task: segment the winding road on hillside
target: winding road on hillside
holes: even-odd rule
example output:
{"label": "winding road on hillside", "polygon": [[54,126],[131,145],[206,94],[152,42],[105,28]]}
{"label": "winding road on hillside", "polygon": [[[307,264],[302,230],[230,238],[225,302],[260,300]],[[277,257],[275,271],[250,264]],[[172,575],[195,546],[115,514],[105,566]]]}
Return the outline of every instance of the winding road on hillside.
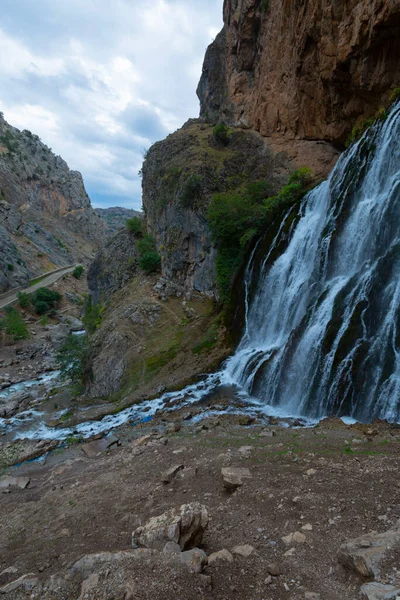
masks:
{"label": "winding road on hillside", "polygon": [[0,309],[4,308],[17,300],[17,296],[19,292],[31,293],[42,287],[47,287],[53,284],[66,274],[70,273],[74,270],[76,265],[74,265],[49,273],[47,276],[45,275],[36,283],[29,285],[25,288],[19,288],[8,292],[0,296]]}

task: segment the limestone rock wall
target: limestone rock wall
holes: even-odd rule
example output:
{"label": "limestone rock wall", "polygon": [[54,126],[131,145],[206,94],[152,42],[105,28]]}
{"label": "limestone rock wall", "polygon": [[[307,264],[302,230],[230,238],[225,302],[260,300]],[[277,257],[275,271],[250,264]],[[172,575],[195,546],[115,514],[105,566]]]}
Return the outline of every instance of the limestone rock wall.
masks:
{"label": "limestone rock wall", "polygon": [[267,136],[278,134],[289,139],[327,140],[341,146],[359,115],[371,116],[382,106],[393,88],[400,85],[400,0],[224,0],[224,28],[207,51],[198,92],[201,103],[201,115],[215,121],[221,120],[234,125],[252,128]]}

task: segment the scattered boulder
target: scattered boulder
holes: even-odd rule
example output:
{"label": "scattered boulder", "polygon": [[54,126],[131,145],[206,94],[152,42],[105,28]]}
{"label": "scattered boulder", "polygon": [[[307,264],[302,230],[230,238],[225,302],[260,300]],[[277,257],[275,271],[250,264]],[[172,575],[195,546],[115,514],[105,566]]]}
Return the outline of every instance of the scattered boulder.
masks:
{"label": "scattered boulder", "polygon": [[152,550],[148,549],[135,549],[137,550],[121,551],[116,553],[108,552],[86,555],[76,562],[69,570],[67,577],[67,579],[78,579],[82,581],[87,579],[100,568],[106,565],[110,564],[114,566],[118,563],[122,562],[127,559],[132,560],[140,560],[150,557],[156,553]]}
{"label": "scattered boulder", "polygon": [[380,575],[380,566],[388,552],[400,543],[400,529],[396,529],[381,533],[374,532],[349,541],[341,546],[338,555],[339,562],[345,567],[366,578],[379,579]]}
{"label": "scattered boulder", "polygon": [[232,555],[228,550],[224,549],[217,552],[212,553],[208,558],[208,564],[211,565],[220,562],[226,562],[233,563],[234,559]]}
{"label": "scattered boulder", "polygon": [[100,439],[86,443],[82,445],[82,451],[88,458],[93,458],[104,452],[105,452],[113,446],[120,445],[119,439],[114,435],[110,435]]}
{"label": "scattered boulder", "polygon": [[134,548],[141,547],[156,549],[161,551],[167,542],[171,541],[177,543],[183,551],[196,547],[201,543],[204,532],[208,525],[208,513],[206,507],[200,504],[195,502],[190,504],[182,505],[179,510],[173,509],[157,517],[151,518],[146,525],[135,530],[132,536],[132,543]]}
{"label": "scattered boulder", "polygon": [[162,474],[161,480],[164,484],[168,484],[171,483],[177,474],[184,469],[184,464],[180,464],[172,467],[166,471]]}
{"label": "scattered boulder", "polygon": [[282,574],[282,571],[280,565],[276,563],[272,563],[267,566],[267,571],[271,576],[275,576],[276,577]]}
{"label": "scattered boulder", "polygon": [[223,481],[224,487],[229,491],[233,491],[242,486],[243,484],[243,479],[247,478],[251,478],[251,474],[248,468],[238,468],[226,467],[221,470]]}
{"label": "scattered boulder", "polygon": [[241,546],[237,546],[232,549],[232,553],[246,558],[250,557],[255,551],[254,547],[250,545],[243,545]]}
{"label": "scattered boulder", "polygon": [[400,595],[400,587],[398,586],[386,585],[375,582],[364,584],[361,588],[361,595],[363,599],[368,600],[396,600]]}
{"label": "scattered boulder", "polygon": [[192,573],[200,574],[205,566],[207,565],[208,561],[207,555],[203,550],[196,548],[183,552],[179,554],[179,558],[183,564],[189,568]]}
{"label": "scattered boulder", "polygon": [[164,547],[163,552],[165,554],[179,554],[181,553],[181,549],[179,545],[175,542],[167,542]]}

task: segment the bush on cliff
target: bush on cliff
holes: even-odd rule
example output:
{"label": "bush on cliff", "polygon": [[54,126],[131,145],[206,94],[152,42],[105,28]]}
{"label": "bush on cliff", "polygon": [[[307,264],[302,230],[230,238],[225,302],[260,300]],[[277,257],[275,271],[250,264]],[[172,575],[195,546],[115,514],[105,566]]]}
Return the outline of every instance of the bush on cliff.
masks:
{"label": "bush on cliff", "polygon": [[133,234],[137,236],[141,236],[143,233],[143,223],[141,219],[137,217],[133,217],[131,218],[126,220],[126,226],[129,231]]}
{"label": "bush on cliff", "polygon": [[218,144],[223,146],[227,146],[229,142],[229,128],[224,124],[220,123],[220,124],[215,125],[213,129],[213,135],[215,140]]}
{"label": "bush on cliff", "polygon": [[223,304],[229,303],[233,279],[245,255],[245,250],[254,237],[260,235],[275,219],[302,197],[311,184],[312,178],[311,169],[303,168],[293,172],[289,179],[288,184],[281,189],[279,193],[273,196],[269,195],[270,187],[266,181],[254,182],[241,189],[214,195],[208,209],[207,219],[215,242],[218,248],[218,255],[216,263],[216,276],[220,299]]}
{"label": "bush on cliff", "polygon": [[25,309],[29,307],[31,304],[31,295],[25,292],[18,292],[17,295],[18,301],[20,306]]}
{"label": "bush on cliff", "polygon": [[139,263],[140,268],[147,274],[158,272],[161,268],[161,256],[157,253],[156,249],[156,245],[154,239],[150,235],[146,234],[142,239],[138,240],[136,246],[140,256]]}
{"label": "bush on cliff", "polygon": [[102,320],[102,316],[106,308],[101,304],[93,304],[92,300],[90,296],[88,296],[85,303],[84,308],[84,314],[82,320],[86,330],[91,336],[101,324]]}

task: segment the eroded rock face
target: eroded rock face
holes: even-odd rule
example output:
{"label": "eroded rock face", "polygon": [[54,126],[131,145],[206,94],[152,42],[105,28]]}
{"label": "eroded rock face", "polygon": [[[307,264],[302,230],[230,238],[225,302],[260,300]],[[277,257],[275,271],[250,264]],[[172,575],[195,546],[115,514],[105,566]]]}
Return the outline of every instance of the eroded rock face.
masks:
{"label": "eroded rock face", "polygon": [[0,267],[0,292],[25,284],[27,280],[59,266],[71,265],[80,262],[87,262],[94,252],[101,244],[104,238],[104,223],[92,207],[80,173],[69,169],[67,164],[61,157],[57,156],[35,135],[28,131],[20,131],[10,126],[0,114],[0,245],[2,252]]}
{"label": "eroded rock face", "polygon": [[398,61],[400,50],[400,0],[383,0],[379,2],[367,2],[363,0],[314,0],[308,2],[293,0],[224,0],[224,28],[208,49],[198,90],[202,116],[252,128],[268,136],[278,133],[289,139],[320,139],[342,144],[358,116],[372,116],[380,107],[392,89],[400,84]]}

